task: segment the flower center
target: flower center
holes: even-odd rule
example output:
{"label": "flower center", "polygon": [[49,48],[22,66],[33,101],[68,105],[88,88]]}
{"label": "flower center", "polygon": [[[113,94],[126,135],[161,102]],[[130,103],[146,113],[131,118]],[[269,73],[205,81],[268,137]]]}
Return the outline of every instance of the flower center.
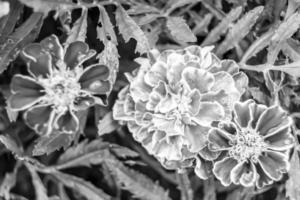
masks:
{"label": "flower center", "polygon": [[229,151],[229,155],[235,159],[239,162],[244,162],[242,161],[250,160],[254,162],[257,162],[258,158],[265,149],[265,144],[262,137],[258,133],[251,129],[244,129],[237,134],[235,139],[233,142],[232,147]]}
{"label": "flower center", "polygon": [[69,107],[73,105],[74,102],[77,97],[81,96],[81,87],[79,83],[78,82],[77,74],[75,71],[65,70],[58,70],[53,72],[51,76],[47,78],[40,78],[39,81],[45,88],[46,96],[44,100],[44,103],[53,105],[54,109],[58,112],[62,112],[66,111]]}

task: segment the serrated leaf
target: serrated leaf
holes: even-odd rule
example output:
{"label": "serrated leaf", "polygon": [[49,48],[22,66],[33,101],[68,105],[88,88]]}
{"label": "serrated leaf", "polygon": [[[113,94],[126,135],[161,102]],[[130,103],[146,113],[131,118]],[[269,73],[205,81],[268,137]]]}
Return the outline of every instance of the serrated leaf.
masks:
{"label": "serrated leaf", "polygon": [[[101,26],[97,26],[97,38],[104,43],[105,46],[109,41],[110,41],[116,45],[118,44],[116,35],[114,31],[114,27],[110,20],[109,16],[104,7],[100,6],[98,6],[100,13],[98,24],[101,24]],[[108,38],[109,36],[109,40]]]}
{"label": "serrated leaf", "polygon": [[69,44],[76,41],[82,41],[84,42],[86,38],[87,28],[87,18],[88,10],[84,8],[82,11],[81,16],[75,21],[66,41],[66,44]]}
{"label": "serrated leaf", "polygon": [[[23,9],[23,5],[17,0],[10,0],[10,11],[8,15],[0,19],[0,38],[4,36],[6,36],[12,33],[14,29],[16,24],[19,19]],[[5,3],[4,1],[3,3]],[[0,40],[1,42],[1,38]]]}
{"label": "serrated leaf", "polygon": [[221,35],[226,33],[227,29],[231,26],[233,21],[237,20],[240,15],[242,12],[242,7],[239,7],[232,9],[220,23],[215,27],[211,30],[205,39],[202,44],[203,46],[212,44],[217,41],[218,41]]}
{"label": "serrated leaf", "polygon": [[100,120],[97,127],[98,127],[98,135],[102,136],[102,135],[113,132],[115,130],[121,126],[114,120],[112,116],[112,112],[110,112],[108,113],[104,116],[102,120]]}
{"label": "serrated leaf", "polygon": [[0,142],[5,145],[5,147],[9,150],[14,154],[18,155],[19,156],[23,154],[23,148],[18,145],[17,141],[15,141],[15,140],[12,136],[8,135],[0,135]]}
{"label": "serrated leaf", "polygon": [[283,53],[287,56],[292,60],[295,61],[299,61],[300,59],[300,45],[299,41],[295,40],[291,38],[288,39],[284,42],[283,43],[281,48],[282,48]]}
{"label": "serrated leaf", "polygon": [[196,36],[193,33],[182,17],[169,17],[168,16],[166,25],[168,29],[169,29],[171,34],[174,38],[175,39],[180,42],[196,42],[197,40]]}
{"label": "serrated leaf", "polygon": [[8,36],[1,38],[0,45],[0,73],[2,73],[7,67],[9,63],[17,57],[20,50],[27,44],[33,41],[37,36],[42,25],[42,15],[39,13],[33,13],[24,23],[11,34]]}
{"label": "serrated leaf", "polygon": [[292,157],[290,162],[291,166],[290,167],[290,171],[288,172],[289,176],[289,178],[286,182],[286,186],[285,184],[286,190],[286,196],[289,197],[290,200],[296,200],[300,199],[300,166],[299,153],[297,149],[295,149],[295,150]]}
{"label": "serrated leaf", "polygon": [[47,16],[50,11],[57,10],[68,10],[81,7],[74,3],[73,3],[68,0],[18,0],[22,3],[29,7],[34,8],[32,9],[36,12],[40,12]]}
{"label": "serrated leaf", "polygon": [[217,49],[216,53],[217,55],[221,55],[225,53],[227,51],[235,47],[249,32],[253,26],[256,22],[262,12],[264,7],[262,6],[258,6],[244,15],[229,31],[224,40],[219,46]]}
{"label": "serrated leaf", "polygon": [[285,21],[279,25],[279,26],[274,33],[274,34],[271,39],[271,42],[268,49],[269,50],[267,58],[269,64],[274,64],[277,58],[277,56],[282,47],[282,43],[287,39],[291,37],[298,29],[300,26],[300,13],[297,12],[292,15]]}
{"label": "serrated leaf", "polygon": [[114,159],[106,162],[113,175],[117,178],[118,182],[122,185],[124,189],[130,191],[134,196],[134,197],[147,200],[170,200],[170,196],[169,198],[168,193],[160,186],[144,175],[134,170],[128,168],[122,164],[123,163],[117,160],[118,159]]}
{"label": "serrated leaf", "polygon": [[141,29],[127,13],[120,4],[117,8],[116,13],[116,22],[119,29],[119,31],[122,35],[125,41],[126,42],[127,42],[132,38],[136,40],[137,42],[135,52],[137,52],[142,53],[140,54],[147,53],[149,50],[149,44],[147,38],[144,33]]}
{"label": "serrated leaf", "polygon": [[37,139],[36,144],[34,147],[33,152],[32,152],[34,156],[38,156],[40,155],[47,154],[47,155],[61,148],[62,148],[66,149],[71,143],[76,135],[72,134],[74,135],[70,134],[54,133],[49,136],[41,136],[41,137]]}
{"label": "serrated leaf", "polygon": [[44,186],[42,182],[42,181],[37,173],[31,165],[26,165],[28,170],[29,171],[32,178],[32,182],[35,190],[35,194],[36,200],[49,200],[47,193],[47,189]]}
{"label": "serrated leaf", "polygon": [[78,192],[89,200],[108,200],[112,199],[111,197],[100,189],[88,182],[83,179],[74,176],[59,172],[58,172],[51,174],[53,175],[61,182],[66,186]]}
{"label": "serrated leaf", "polygon": [[190,4],[194,3],[201,2],[201,0],[170,0],[172,1],[168,1],[169,6],[168,4],[169,7],[171,7],[167,9],[166,12],[169,13],[170,13],[176,9],[184,6]]}

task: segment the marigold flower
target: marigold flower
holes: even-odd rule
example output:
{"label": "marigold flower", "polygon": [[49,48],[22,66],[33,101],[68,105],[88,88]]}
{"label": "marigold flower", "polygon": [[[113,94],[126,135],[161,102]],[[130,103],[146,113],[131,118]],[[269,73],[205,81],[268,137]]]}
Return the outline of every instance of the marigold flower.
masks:
{"label": "marigold flower", "polygon": [[139,142],[167,168],[178,168],[190,166],[199,152],[206,151],[208,131],[213,121],[229,118],[233,103],[239,99],[247,84],[247,78],[244,73],[239,72],[237,64],[231,60],[225,60],[221,61],[211,52],[211,47],[202,48],[197,46],[191,46],[184,49],[178,50],[167,50],[161,53],[152,53],[151,59],[142,58],[136,59],[142,66],[131,75],[127,74],[130,84],[121,91],[113,109],[113,115],[115,119],[128,124],[128,128],[132,132],[134,139]]}
{"label": "marigold flower", "polygon": [[9,107],[16,111],[22,111],[26,110],[24,116],[26,123],[38,133],[43,134],[50,134],[53,128],[65,133],[73,133],[77,131],[79,127],[79,122],[77,114],[79,110],[84,110],[95,104],[105,104],[98,95],[107,95],[111,89],[111,83],[109,80],[109,70],[107,66],[96,64],[84,68],[82,64],[96,54],[95,50],[90,50],[86,43],[79,41],[74,42],[68,45],[63,48],[55,34],[38,43],[34,43],[25,47],[21,53],[27,63],[28,71],[30,76],[18,74],[13,77],[11,85],[12,94],[8,100]]}
{"label": "marigold flower", "polygon": [[288,157],[288,153],[294,144],[294,139],[291,133],[291,119],[281,107],[277,106],[267,107],[263,105],[256,104],[252,99],[242,103],[240,102],[235,103],[234,107],[233,118],[231,122],[220,122],[217,128],[211,129],[208,136],[209,144],[209,148],[213,151],[223,152],[221,157],[214,165],[213,172],[223,185],[227,186],[232,183],[236,184],[240,184],[246,187],[257,185],[258,189],[281,179],[283,173],[287,171],[289,167]]}

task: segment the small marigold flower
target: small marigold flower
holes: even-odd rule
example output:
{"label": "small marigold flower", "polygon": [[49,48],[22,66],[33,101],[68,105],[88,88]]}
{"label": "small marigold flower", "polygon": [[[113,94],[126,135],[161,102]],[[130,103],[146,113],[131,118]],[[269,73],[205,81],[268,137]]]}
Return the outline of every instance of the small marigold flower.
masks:
{"label": "small marigold flower", "polygon": [[294,146],[294,139],[291,133],[291,119],[281,107],[277,106],[268,107],[258,104],[251,100],[242,103],[237,102],[234,107],[233,118],[231,122],[220,122],[217,128],[211,129],[208,136],[209,144],[209,148],[213,151],[223,152],[220,159],[214,163],[213,172],[223,185],[227,186],[232,183],[236,184],[240,184],[246,187],[252,186],[263,187],[281,179],[283,173],[289,169],[288,154],[289,150]]}
{"label": "small marigold flower", "polygon": [[86,109],[95,104],[104,104],[99,95],[107,95],[111,89],[111,83],[109,80],[109,70],[107,66],[96,64],[84,68],[82,64],[96,54],[95,50],[90,50],[86,43],[78,41],[74,42],[63,48],[55,34],[38,43],[34,43],[25,47],[21,53],[27,63],[29,75],[15,75],[12,80],[11,87],[12,94],[8,100],[9,107],[16,111],[22,111],[26,110],[24,116],[26,123],[38,133],[43,134],[50,134],[53,128],[65,133],[74,133],[79,129],[78,111]]}
{"label": "small marigold flower", "polygon": [[132,132],[134,139],[141,143],[147,149],[149,153],[157,157],[166,168],[178,168],[190,166],[198,152],[206,151],[207,141],[207,134],[212,122],[229,117],[234,101],[239,100],[240,96],[244,92],[244,88],[247,84],[247,77],[241,72],[239,72],[237,64],[231,60],[225,60],[221,61],[211,52],[211,47],[202,48],[197,46],[191,46],[184,49],[178,50],[167,50],[161,53],[153,53],[151,59],[141,58],[137,60],[142,66],[131,75],[127,75],[130,84],[121,91],[113,109],[113,114],[114,118],[128,124],[128,128]]}

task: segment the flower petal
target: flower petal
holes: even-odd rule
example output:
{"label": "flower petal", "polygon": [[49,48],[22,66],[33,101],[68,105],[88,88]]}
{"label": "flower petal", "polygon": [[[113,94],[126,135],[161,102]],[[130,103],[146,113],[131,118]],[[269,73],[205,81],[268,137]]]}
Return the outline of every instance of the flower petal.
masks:
{"label": "flower petal", "polygon": [[47,77],[45,76],[49,75],[52,69],[52,59],[50,53],[39,44],[35,43],[26,46],[23,50],[21,55],[27,60],[28,70],[34,77],[42,76]]}
{"label": "flower petal", "polygon": [[55,63],[60,60],[63,60],[63,48],[58,39],[56,35],[52,35],[42,40],[40,43],[43,48],[44,49],[45,49],[50,53],[52,58],[53,58],[53,62]]}
{"label": "flower petal", "polygon": [[48,130],[52,130],[51,115],[53,115],[53,110],[51,106],[52,105],[37,105],[27,110],[24,114],[24,118],[27,125],[33,129],[38,133],[42,135],[46,134],[47,132],[51,132]]}
{"label": "flower petal", "polygon": [[209,146],[208,146],[210,150],[215,151],[222,151],[227,149],[231,147],[230,142],[232,141],[233,137],[234,136],[230,134],[225,131],[219,129],[214,128],[210,130],[208,136]]}
{"label": "flower petal", "polygon": [[90,92],[94,94],[106,94],[111,88],[112,87],[110,82],[107,80],[109,76],[109,70],[107,66],[103,65],[93,65],[85,69],[80,78],[78,82],[80,83],[82,89]]}
{"label": "flower petal", "polygon": [[287,150],[293,147],[294,145],[295,140],[292,134],[291,133],[291,129],[289,125],[284,127],[283,127],[278,130],[274,131],[274,132],[269,134],[264,137],[264,139],[267,143],[267,148],[279,151],[286,150]]}
{"label": "flower petal", "polygon": [[194,125],[186,125],[185,128],[184,133],[185,131],[185,136],[189,142],[190,146],[189,150],[192,152],[197,152],[204,148],[206,146],[207,138],[208,128],[200,126],[201,125],[192,126]]}
{"label": "flower petal", "polygon": [[258,159],[258,161],[261,167],[268,176],[274,180],[278,181],[279,180],[281,179],[283,171],[288,169],[289,168],[289,164],[287,160],[287,156],[284,154],[277,152],[272,151],[268,151],[263,155],[261,155]]}
{"label": "flower petal", "polygon": [[234,105],[235,120],[238,124],[240,127],[244,128],[248,127],[251,117],[250,110],[249,105],[255,102],[252,100],[247,100],[249,101],[241,102],[236,102]]}
{"label": "flower petal", "polygon": [[188,108],[189,112],[193,115],[197,115],[195,114],[199,113],[199,112],[201,101],[200,102],[201,97],[200,92],[198,90],[194,89],[189,95],[189,97],[191,100],[191,102],[189,104],[189,110]]}
{"label": "flower petal", "polygon": [[218,103],[216,102],[201,102],[198,114],[194,117],[192,119],[197,123],[203,126],[210,126],[213,121],[217,121],[223,118],[225,114],[224,111],[223,107]]}
{"label": "flower petal", "polygon": [[207,71],[202,69],[198,69],[193,67],[188,67],[184,69],[182,73],[182,80],[183,84],[189,88],[189,90],[198,89],[200,93],[205,93],[211,89],[213,87],[214,83],[214,75]]}
{"label": "flower petal", "polygon": [[266,135],[274,131],[274,129],[276,129],[280,128],[280,127],[290,123],[291,122],[289,117],[287,117],[287,114],[281,107],[277,106],[273,106],[269,108],[262,113],[257,123],[256,130],[257,131],[262,135]]}
{"label": "flower petal", "polygon": [[64,58],[64,60],[67,65],[70,69],[72,69],[77,66],[82,64],[82,63],[90,58],[96,54],[97,53],[93,50],[90,50],[88,45],[86,43],[79,41],[77,41],[72,43],[67,47],[66,52]]}
{"label": "flower petal", "polygon": [[61,114],[57,116],[54,122],[54,127],[63,133],[71,134],[76,133],[79,129],[79,121],[76,115],[72,112],[68,110],[66,112]]}
{"label": "flower petal", "polygon": [[264,186],[272,184],[274,182],[273,179],[268,176],[262,168],[260,164],[258,163],[255,165],[256,167],[258,177],[256,181],[256,185],[258,189],[263,188]]}
{"label": "flower petal", "polygon": [[232,170],[230,175],[231,179],[234,184],[240,184],[246,187],[254,186],[257,176],[256,168],[252,162],[248,162],[244,161],[246,162],[241,162],[236,165]]}
{"label": "flower petal", "polygon": [[212,172],[213,164],[212,162],[204,160],[204,159],[196,157],[196,165],[194,169],[195,174],[200,178],[203,179],[208,179],[210,176]]}
{"label": "flower petal", "polygon": [[45,93],[41,90],[45,89],[40,85],[33,79],[32,78],[20,75],[15,75],[12,80],[11,85],[11,89],[13,93],[8,100],[9,106],[14,110],[24,110],[30,107],[40,101],[41,98],[44,94]]}
{"label": "flower petal", "polygon": [[216,65],[210,68],[209,71],[212,73],[216,73],[222,71],[224,71],[232,75],[233,75],[239,72],[239,67],[237,63],[235,61],[231,60],[227,59],[229,60],[223,60],[221,61],[221,65]]}
{"label": "flower petal", "polygon": [[145,82],[149,85],[153,87],[157,85],[159,81],[161,81],[166,82],[167,80],[166,79],[167,67],[165,63],[157,61],[151,68],[150,71],[148,71],[145,75]]}
{"label": "flower petal", "polygon": [[261,115],[267,108],[265,105],[253,103],[253,104],[250,105],[251,117],[251,126],[254,130],[256,128],[257,124],[258,121]]}
{"label": "flower petal", "polygon": [[236,160],[232,158],[228,157],[220,161],[217,161],[214,166],[213,171],[213,172],[218,180],[219,179],[221,183],[225,186],[229,186],[232,182],[230,176],[232,169],[238,164]]}
{"label": "flower petal", "polygon": [[177,85],[179,82],[180,81],[182,72],[186,66],[185,67],[182,55],[180,55],[176,53],[171,53],[167,58],[167,63],[168,67],[167,74],[168,83],[171,85]]}
{"label": "flower petal", "polygon": [[221,152],[220,150],[219,152],[211,151],[208,147],[208,145],[207,145],[198,152],[201,157],[206,160],[211,161],[215,160],[216,159],[220,156]]}

